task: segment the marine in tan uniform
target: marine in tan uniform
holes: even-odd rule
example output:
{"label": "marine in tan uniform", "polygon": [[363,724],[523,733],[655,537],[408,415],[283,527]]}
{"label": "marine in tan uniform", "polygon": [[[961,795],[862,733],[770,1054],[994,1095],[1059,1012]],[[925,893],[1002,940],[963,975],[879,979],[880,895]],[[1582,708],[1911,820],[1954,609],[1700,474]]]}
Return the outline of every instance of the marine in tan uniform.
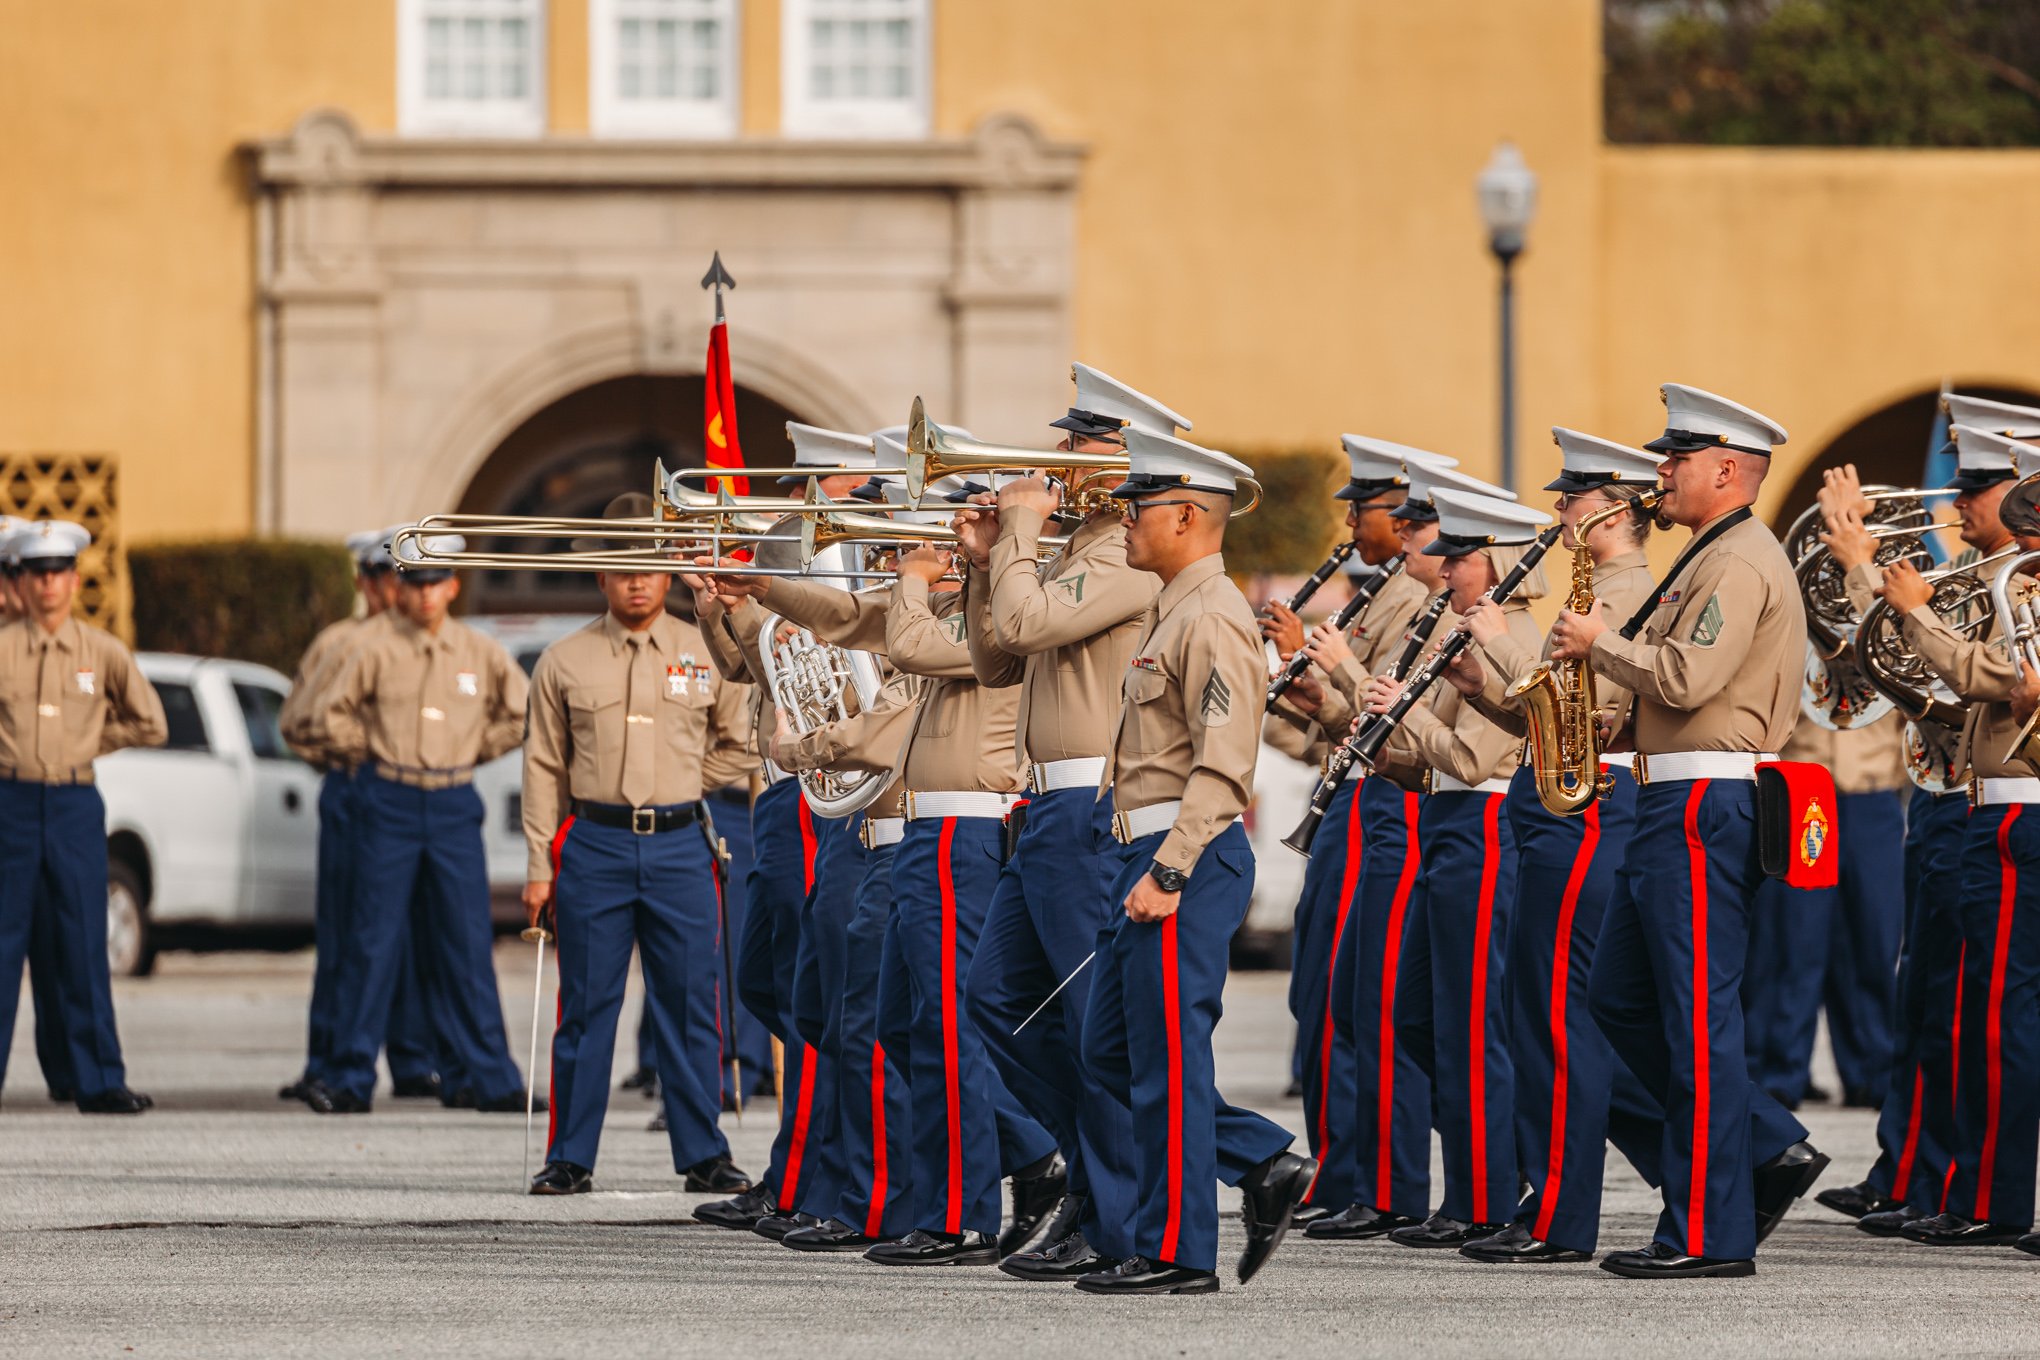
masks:
{"label": "marine in tan uniform", "polygon": [[[553,1112],[545,1166],[530,1184],[533,1195],[575,1194],[589,1191],[608,1095],[616,1029],[634,947],[641,953],[673,1168],[686,1176],[689,1192],[740,1193],[750,1188],[718,1126],[729,1024],[724,1012],[722,890],[702,808],[703,793],[745,765],[744,687],[717,679],[698,629],[666,611],[669,574],[631,571],[594,577],[608,607],[601,618],[546,648],[533,672],[524,756],[523,825],[529,853],[524,904],[533,923],[550,922],[560,943],[560,1013],[551,1054]],[[637,507],[613,504],[612,519]]]}
{"label": "marine in tan uniform", "polygon": [[1664,1213],[1650,1246],[1604,1257],[1602,1268],[1628,1277],[1659,1278],[1752,1274],[1756,1246],[1827,1163],[1804,1141],[1805,1128],[1748,1078],[1740,1000],[1751,907],[1760,879],[1754,817],[1754,766],[1782,746],[1795,720],[1806,641],[1803,607],[1791,566],[1769,529],[1749,513],[1784,430],[1752,410],[1697,389],[1667,383],[1668,429],[1645,448],[1664,454],[1660,518],[1695,533],[1633,635],[1601,605],[1585,616],[1562,613],[1554,630],[1554,657],[1589,660],[1597,675],[1633,693],[1620,745],[1634,744],[1638,785],[1636,830],[1604,919],[1589,996],[1594,1017],[1628,1067],[1665,1106]]}
{"label": "marine in tan uniform", "polygon": [[96,758],[131,746],[161,746],[168,736],[164,710],[156,693],[119,640],[71,615],[79,581],[75,562],[91,535],[76,523],[43,521],[18,527],[7,546],[20,563],[23,616],[0,627],[0,1084],[16,1013],[19,985],[32,936],[46,944],[62,1034],[76,1106],[85,1113],[137,1114],[151,1107],[150,1098],[128,1088],[111,996],[107,946],[108,868],[104,806],[93,779]]}
{"label": "marine in tan uniform", "polygon": [[1238,1271],[1243,1282],[1256,1274],[1279,1244],[1316,1170],[1315,1162],[1287,1151],[1294,1136],[1257,1114],[1226,1104],[1215,1087],[1211,1042],[1226,977],[1230,940],[1251,903],[1255,861],[1239,819],[1252,797],[1266,669],[1254,613],[1224,571],[1222,538],[1247,466],[1222,453],[1134,426],[1126,430],[1130,474],[1112,494],[1127,501],[1127,562],[1160,578],[1163,589],[1144,613],[1098,793],[1110,797],[1125,858],[1111,894],[1124,915],[1099,941],[1081,1051],[1087,1069],[1133,1112],[1139,1190],[1133,1232],[1136,1254],[1112,1269],[1078,1278],[1079,1290],[1104,1294],[1215,1293],[1219,1181],[1240,1185],[1249,1240]]}
{"label": "marine in tan uniform", "polygon": [[[1121,509],[1111,500],[1070,511],[1062,487],[1032,476],[1014,479],[959,518],[960,543],[969,563],[964,594],[970,657],[981,685],[1019,688],[1018,746],[1027,764],[1028,802],[990,906],[967,986],[970,1015],[1008,1089],[1054,1136],[1068,1169],[1068,1196],[1038,1250],[1007,1253],[999,1268],[1023,1279],[1070,1280],[1132,1256],[1136,1184],[1131,1113],[1085,1070],[1080,1058],[1082,1026],[1092,974],[1078,968],[1119,912],[1110,892],[1124,853],[1110,831],[1112,807],[1097,794],[1122,682],[1144,614],[1161,586],[1154,574],[1128,565]],[[1169,435],[1188,420],[1094,368],[1076,364],[1076,403],[1054,425],[1066,433],[1059,447],[1081,453],[1119,453],[1129,425]],[[1038,559],[1044,527],[1058,519],[1075,525],[1067,544],[1044,564]]]}
{"label": "marine in tan uniform", "polygon": [[[1597,1246],[1606,1147],[1611,1138],[1648,1180],[1655,1180],[1663,1112],[1619,1066],[1590,1014],[1587,990],[1603,916],[1634,827],[1636,788],[1628,755],[1607,755],[1600,764],[1609,791],[1569,816],[1544,806],[1527,748],[1504,805],[1517,845],[1516,911],[1508,942],[1509,1039],[1520,1173],[1532,1188],[1502,1232],[1463,1245],[1462,1255],[1492,1263],[1588,1260]],[[1568,429],[1553,428],[1562,456],[1562,473],[1545,489],[1560,492],[1554,507],[1566,529],[1546,572],[1569,584],[1578,564],[1581,520],[1629,504],[1632,510],[1594,525],[1585,536],[1591,598],[1624,620],[1655,591],[1645,551],[1652,518],[1636,509],[1636,498],[1657,484],[1657,455]],[[1551,658],[1551,639],[1534,652],[1509,631],[1499,609],[1485,604],[1467,615],[1475,643],[1447,678],[1478,708],[1513,736],[1528,735],[1528,709],[1508,689]],[[1601,714],[1611,715],[1628,705],[1626,690],[1598,679],[1595,692]]]}
{"label": "marine in tan uniform", "polygon": [[[328,746],[335,759],[360,768],[361,830],[352,947],[344,954],[337,988],[347,1019],[338,1032],[329,1079],[313,1090],[307,1102],[320,1114],[369,1111],[406,938],[417,948],[428,1004],[444,1047],[442,1071],[452,1102],[494,1112],[523,1112],[524,1085],[508,1050],[491,954],[490,896],[482,834],[483,803],[472,787],[474,767],[515,748],[523,738],[527,684],[523,673],[497,642],[447,616],[460,584],[446,568],[420,565],[400,549],[396,607],[364,625],[356,649],[320,700]],[[435,545],[450,552],[464,545],[458,536],[441,536]]]}

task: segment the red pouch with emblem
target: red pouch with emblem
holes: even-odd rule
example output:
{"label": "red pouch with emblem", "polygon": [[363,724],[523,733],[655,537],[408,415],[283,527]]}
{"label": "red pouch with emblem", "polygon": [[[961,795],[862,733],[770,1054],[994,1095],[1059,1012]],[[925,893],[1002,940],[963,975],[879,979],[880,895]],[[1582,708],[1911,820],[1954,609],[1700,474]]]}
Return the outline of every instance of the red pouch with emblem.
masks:
{"label": "red pouch with emblem", "polygon": [[1836,831],[1837,796],[1831,772],[1824,766],[1805,762],[1773,761],[1756,765],[1756,812],[1761,866],[1766,874],[1798,889],[1835,887],[1839,878],[1839,846]]}

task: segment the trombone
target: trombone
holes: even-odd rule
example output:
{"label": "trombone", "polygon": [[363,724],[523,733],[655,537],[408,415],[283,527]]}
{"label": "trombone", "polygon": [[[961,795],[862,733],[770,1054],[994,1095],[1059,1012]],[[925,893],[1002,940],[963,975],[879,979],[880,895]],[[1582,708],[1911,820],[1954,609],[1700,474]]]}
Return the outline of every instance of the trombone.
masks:
{"label": "trombone", "polygon": [[[843,543],[907,543],[955,546],[960,538],[951,524],[929,524],[888,518],[881,515],[844,511],[832,511],[802,519],[799,529],[803,562],[810,562],[825,549]],[[1067,544],[1068,537],[1043,536],[1037,545],[1044,550],[1058,550]]]}

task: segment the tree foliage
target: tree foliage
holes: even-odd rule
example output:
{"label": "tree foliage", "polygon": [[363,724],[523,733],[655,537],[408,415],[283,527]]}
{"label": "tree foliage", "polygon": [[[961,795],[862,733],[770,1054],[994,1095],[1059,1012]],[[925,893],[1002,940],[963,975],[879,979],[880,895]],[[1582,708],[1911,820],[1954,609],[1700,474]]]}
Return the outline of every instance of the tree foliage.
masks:
{"label": "tree foliage", "polygon": [[1224,549],[1227,568],[1234,576],[1308,574],[1321,563],[1342,523],[1344,503],[1331,500],[1330,492],[1347,480],[1345,460],[1335,454],[1313,451],[1267,451],[1242,454],[1263,486],[1263,496],[1257,508],[1228,525]]}
{"label": "tree foliage", "polygon": [[1611,142],[1781,145],[1987,147],[2040,145],[2040,5],[2012,0],[1606,0],[1606,133]]}
{"label": "tree foliage", "polygon": [[290,674],[308,642],[325,625],[348,614],[353,606],[353,565],[339,544],[283,539],[242,539],[153,544],[129,548],[129,563],[133,592],[137,649],[256,661]]}

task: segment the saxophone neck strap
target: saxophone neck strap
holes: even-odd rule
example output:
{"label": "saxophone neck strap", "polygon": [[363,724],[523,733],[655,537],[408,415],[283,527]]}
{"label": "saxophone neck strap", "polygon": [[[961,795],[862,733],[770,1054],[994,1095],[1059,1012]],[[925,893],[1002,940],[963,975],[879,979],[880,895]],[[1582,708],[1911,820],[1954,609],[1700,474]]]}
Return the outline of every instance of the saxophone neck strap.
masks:
{"label": "saxophone neck strap", "polygon": [[1619,631],[1623,640],[1634,640],[1658,605],[1662,597],[1703,550],[1725,533],[1751,518],[1752,510],[1746,506],[1729,513],[1692,541],[1675,562],[1665,579],[1652,591]]}

